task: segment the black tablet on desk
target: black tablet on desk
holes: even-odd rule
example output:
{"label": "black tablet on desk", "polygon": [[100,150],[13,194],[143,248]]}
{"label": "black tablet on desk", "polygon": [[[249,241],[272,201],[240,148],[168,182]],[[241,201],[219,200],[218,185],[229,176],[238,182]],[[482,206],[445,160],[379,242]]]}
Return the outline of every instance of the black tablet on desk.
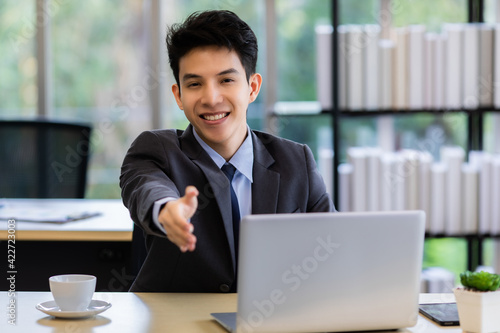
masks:
{"label": "black tablet on desk", "polygon": [[457,307],[456,303],[437,303],[433,304],[420,304],[419,309],[420,313],[435,322],[442,326],[459,326],[459,319]]}

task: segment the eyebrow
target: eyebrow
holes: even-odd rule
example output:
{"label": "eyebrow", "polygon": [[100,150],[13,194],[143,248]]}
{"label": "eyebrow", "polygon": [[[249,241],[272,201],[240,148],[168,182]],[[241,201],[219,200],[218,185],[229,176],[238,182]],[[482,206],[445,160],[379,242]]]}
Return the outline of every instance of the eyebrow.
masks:
{"label": "eyebrow", "polygon": [[[202,76],[197,74],[191,73],[185,73],[182,78],[182,82],[184,82],[190,79],[197,79],[202,77]],[[236,74],[240,73],[234,68],[230,68],[221,72],[217,73],[217,76],[221,76],[229,74]]]}

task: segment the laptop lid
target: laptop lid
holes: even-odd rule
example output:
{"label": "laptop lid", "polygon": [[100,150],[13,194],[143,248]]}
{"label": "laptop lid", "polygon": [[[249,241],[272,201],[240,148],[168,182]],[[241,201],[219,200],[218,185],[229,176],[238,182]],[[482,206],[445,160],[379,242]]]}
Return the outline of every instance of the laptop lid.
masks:
{"label": "laptop lid", "polygon": [[418,314],[418,300],[425,228],[425,213],[421,211],[400,211],[394,212],[326,213],[255,215],[245,216],[241,222],[238,283],[238,312],[236,318],[237,332],[310,332],[372,330],[392,329],[415,326]]}

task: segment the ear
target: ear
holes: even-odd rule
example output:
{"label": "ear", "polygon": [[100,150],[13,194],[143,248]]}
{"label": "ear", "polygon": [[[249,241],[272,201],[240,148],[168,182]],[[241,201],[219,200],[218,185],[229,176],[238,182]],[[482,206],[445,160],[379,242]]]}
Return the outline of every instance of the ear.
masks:
{"label": "ear", "polygon": [[259,93],[262,83],[262,77],[259,73],[255,73],[250,77],[249,84],[250,88],[249,103],[252,103],[257,97]]}
{"label": "ear", "polygon": [[181,94],[180,87],[179,88],[178,84],[175,84],[173,85],[172,86],[172,92],[175,98],[177,104],[180,109],[183,110],[183,107],[180,94]]}

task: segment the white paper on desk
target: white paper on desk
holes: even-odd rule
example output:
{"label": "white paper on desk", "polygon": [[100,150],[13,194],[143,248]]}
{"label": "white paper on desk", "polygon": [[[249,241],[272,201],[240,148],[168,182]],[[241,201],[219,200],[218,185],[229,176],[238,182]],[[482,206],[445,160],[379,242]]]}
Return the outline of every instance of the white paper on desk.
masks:
{"label": "white paper on desk", "polygon": [[0,220],[14,220],[17,222],[35,222],[58,223],[63,223],[81,220],[101,215],[101,213],[97,212],[66,210],[36,207],[10,207],[9,205],[0,208]]}

